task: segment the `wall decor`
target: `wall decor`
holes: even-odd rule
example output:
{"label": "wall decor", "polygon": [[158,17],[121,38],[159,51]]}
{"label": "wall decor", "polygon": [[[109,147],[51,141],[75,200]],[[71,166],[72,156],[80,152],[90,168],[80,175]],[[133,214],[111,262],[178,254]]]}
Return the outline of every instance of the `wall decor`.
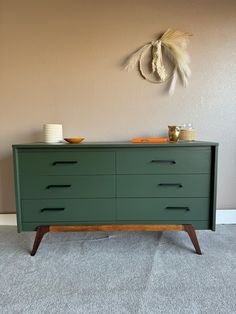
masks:
{"label": "wall decor", "polygon": [[[177,79],[179,77],[185,87],[187,86],[191,73],[189,65],[190,61],[189,55],[186,49],[189,37],[193,35],[188,32],[184,32],[172,29],[168,29],[159,39],[146,44],[139,49],[130,56],[126,65],[125,68],[127,71],[131,71],[137,66],[142,77],[146,80],[152,83],[164,83],[171,80],[169,91],[169,95],[174,93]],[[148,57],[148,52],[150,53],[151,50],[151,59],[149,63],[151,66],[151,72],[156,76],[152,78],[145,68],[144,63]],[[163,61],[163,55],[171,65],[171,68],[168,72],[166,68]]]}

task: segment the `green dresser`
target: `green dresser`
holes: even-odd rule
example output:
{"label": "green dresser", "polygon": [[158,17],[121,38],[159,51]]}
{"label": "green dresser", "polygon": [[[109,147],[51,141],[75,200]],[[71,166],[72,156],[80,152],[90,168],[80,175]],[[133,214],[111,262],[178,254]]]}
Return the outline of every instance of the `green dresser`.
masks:
{"label": "green dresser", "polygon": [[208,229],[215,230],[217,147],[217,143],[203,142],[187,142],[156,144],[108,143],[84,143],[78,144],[44,144],[40,143],[20,145],[13,145],[17,215],[18,231],[35,231],[39,226],[134,225],[191,224],[196,229]]}

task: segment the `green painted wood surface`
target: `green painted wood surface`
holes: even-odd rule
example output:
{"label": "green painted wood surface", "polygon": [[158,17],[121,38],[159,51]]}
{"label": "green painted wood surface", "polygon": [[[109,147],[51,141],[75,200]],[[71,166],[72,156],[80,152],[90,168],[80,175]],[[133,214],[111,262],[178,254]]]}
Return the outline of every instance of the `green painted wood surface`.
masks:
{"label": "green painted wood surface", "polygon": [[[17,145],[13,145],[15,182],[17,214],[18,231],[32,231],[39,225],[108,224],[157,223],[193,223],[196,229],[215,229],[216,189],[217,157],[217,143],[207,142],[191,142],[156,144],[133,144],[129,142],[97,143],[87,143],[81,144],[45,144],[41,143]],[[184,212],[180,209],[166,213],[162,209],[164,199],[174,206],[183,201],[182,206],[188,202],[192,209]],[[66,179],[72,180],[72,190],[45,191],[45,185],[56,184],[67,184]],[[39,212],[41,205],[65,205],[71,210],[55,212]],[[157,187],[158,183],[183,183],[183,188],[173,187]],[[78,164],[59,164],[52,166],[54,161],[78,161]],[[150,160],[172,160],[176,163],[150,163]]]}
{"label": "green painted wood surface", "polygon": [[210,204],[211,214],[211,220],[210,218],[211,225],[210,227],[214,232],[216,228],[216,211],[217,191],[217,184],[218,164],[218,145],[217,146],[213,146],[211,147],[212,153],[211,173],[211,185],[210,200],[211,200]]}
{"label": "green painted wood surface", "polygon": [[162,143],[133,143],[130,141],[124,141],[96,142],[90,142],[86,140],[78,144],[70,144],[66,142],[60,143],[47,143],[39,142],[24,144],[14,144],[12,148],[23,148],[28,149],[33,148],[40,149],[38,148],[48,149],[46,148],[53,149],[63,148],[66,149],[75,149],[82,148],[80,149],[93,148],[99,149],[110,148],[141,148],[139,147],[146,148],[155,148],[166,147],[164,148],[172,147],[170,148],[179,147],[203,147],[218,146],[218,143],[214,142],[204,141],[180,141],[176,143],[172,142]]}
{"label": "green painted wood surface", "polygon": [[[20,176],[21,194],[22,199],[36,199],[59,198],[111,198],[115,197],[115,175],[79,176],[36,176],[38,175],[30,176],[24,175]],[[67,185],[65,187],[61,185]]]}
{"label": "green painted wood surface", "polygon": [[15,195],[16,210],[17,226],[17,231],[20,232],[22,231],[22,216],[21,199],[20,187],[19,176],[19,172],[20,168],[18,154],[18,150],[17,148],[13,148],[13,159],[14,177]]}
{"label": "green painted wood surface", "polygon": [[[37,149],[28,151],[26,150],[20,151],[19,155],[20,171],[21,175],[25,174],[26,175],[36,174],[41,175],[90,175],[111,174],[115,174],[115,154],[112,152],[103,152],[99,151],[89,152],[85,151],[85,152],[79,150],[77,151],[70,151],[58,149],[56,152],[47,150],[43,151],[38,151]],[[55,164],[55,162],[78,162],[74,164],[61,164],[59,163]]]}
{"label": "green painted wood surface", "polygon": [[[45,222],[49,223],[54,222],[71,222],[73,225],[73,221],[95,221],[97,222],[111,220],[115,219],[115,199],[56,199],[52,200],[22,200],[23,214],[23,221],[26,222],[39,222],[37,223]],[[51,208],[51,210],[47,210],[41,211],[45,208]],[[54,210],[57,208],[64,208],[64,210]]]}
{"label": "green painted wood surface", "polygon": [[[203,174],[199,175],[117,175],[117,197],[209,197],[210,185],[210,176],[207,174]],[[162,185],[164,184],[178,184],[176,185]]]}
{"label": "green painted wood surface", "polygon": [[[209,198],[141,198],[137,199],[127,198],[121,199],[121,198],[117,200],[117,220],[137,220],[141,221],[146,220],[172,220],[182,222],[186,220],[209,220]],[[189,210],[185,209],[189,208]]]}
{"label": "green painted wood surface", "polygon": [[172,174],[179,173],[177,174],[192,173],[210,173],[211,156],[211,152],[209,148],[193,148],[171,147],[167,149],[163,148],[149,150],[145,151],[145,150],[136,149],[119,152],[117,154],[117,173],[122,174]]}

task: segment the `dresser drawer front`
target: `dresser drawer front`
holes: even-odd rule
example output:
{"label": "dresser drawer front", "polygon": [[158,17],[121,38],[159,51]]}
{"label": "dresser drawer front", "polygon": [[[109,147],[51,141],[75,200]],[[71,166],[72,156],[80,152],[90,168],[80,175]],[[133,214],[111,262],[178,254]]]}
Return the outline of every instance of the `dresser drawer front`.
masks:
{"label": "dresser drawer front", "polygon": [[115,197],[115,176],[110,175],[90,176],[25,176],[20,176],[21,191],[22,199],[37,199],[60,198],[110,198]]}
{"label": "dresser drawer front", "polygon": [[174,221],[197,220],[209,220],[209,198],[144,198],[135,199],[127,198],[123,199],[118,199],[117,204],[117,220],[136,221],[144,221],[157,220]]}
{"label": "dresser drawer front", "polygon": [[164,174],[187,173],[210,173],[211,156],[211,152],[209,148],[190,148],[186,149],[182,148],[173,148],[168,149],[160,148],[149,150],[143,151],[145,150],[136,149],[118,152],[117,155],[117,173],[122,174]]}
{"label": "dresser drawer front", "polygon": [[55,175],[88,175],[111,174],[115,174],[115,153],[111,152],[104,152],[92,151],[88,152],[76,151],[64,151],[59,149],[56,151],[43,151],[39,152],[38,150],[20,151],[19,156],[20,175],[26,174]]}
{"label": "dresser drawer front", "polygon": [[58,200],[22,200],[22,212],[23,222],[38,222],[40,225],[40,222],[64,222],[83,221],[109,221],[115,218],[115,199],[62,199]]}
{"label": "dresser drawer front", "polygon": [[208,174],[194,175],[117,175],[117,197],[209,197],[210,181],[210,176]]}

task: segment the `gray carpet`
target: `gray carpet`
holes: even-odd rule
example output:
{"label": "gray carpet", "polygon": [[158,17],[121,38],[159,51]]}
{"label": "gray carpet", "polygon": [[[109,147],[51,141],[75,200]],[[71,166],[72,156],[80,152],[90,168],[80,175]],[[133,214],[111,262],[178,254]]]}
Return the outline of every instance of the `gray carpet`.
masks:
{"label": "gray carpet", "polygon": [[46,235],[35,257],[28,256],[34,237],[34,233],[25,233],[17,234],[15,227],[5,226],[0,226],[0,313],[31,313],[65,314],[69,313],[98,314],[117,313],[121,314],[130,313],[143,314],[162,313],[167,314],[224,313],[228,314],[236,313],[236,225],[219,225],[216,232],[208,231],[199,231],[198,236],[204,255],[200,256],[193,253],[192,245],[186,233],[182,232],[170,232],[158,233],[154,232],[108,233],[51,233]]}

